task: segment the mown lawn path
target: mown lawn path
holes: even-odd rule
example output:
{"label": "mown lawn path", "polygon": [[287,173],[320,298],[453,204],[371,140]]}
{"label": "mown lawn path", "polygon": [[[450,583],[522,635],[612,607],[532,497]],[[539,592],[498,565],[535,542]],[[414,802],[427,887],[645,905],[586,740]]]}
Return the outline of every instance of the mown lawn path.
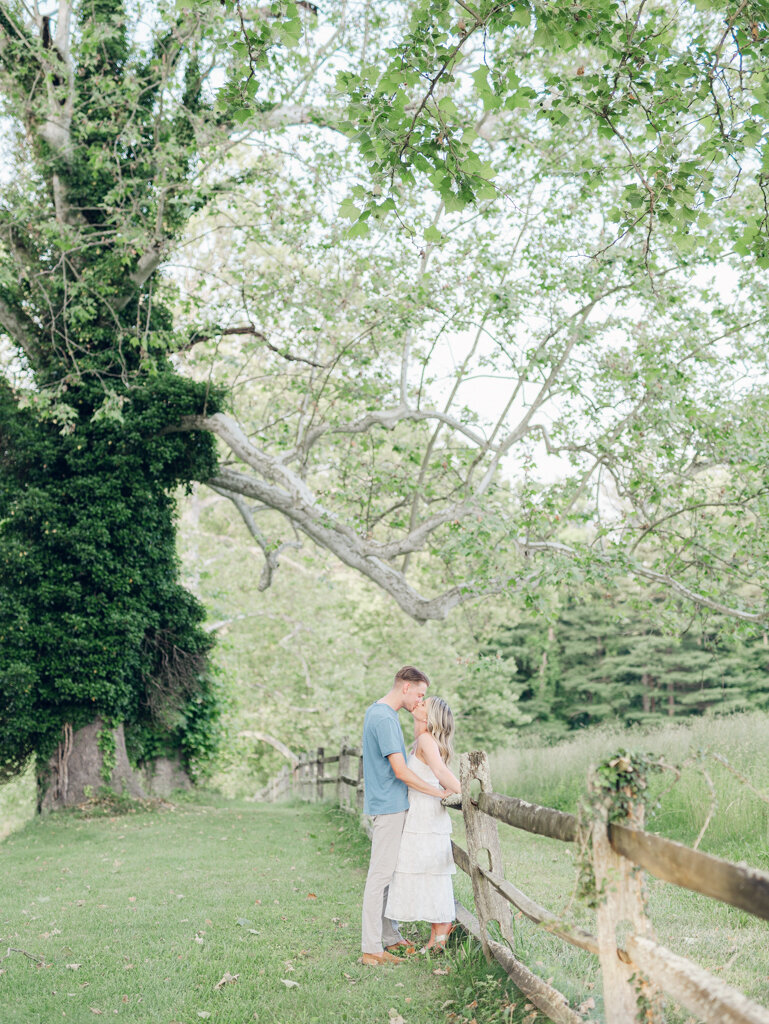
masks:
{"label": "mown lawn path", "polygon": [[[197,800],[167,811],[88,820],[67,814],[34,821],[0,845],[0,1019],[3,1024],[91,1024],[100,1017],[142,1024],[197,1024],[204,1019],[214,1024],[342,1024],[389,1024],[397,1013],[409,1024],[434,1024],[444,1019],[445,977],[431,973],[440,965],[421,957],[397,968],[371,969],[359,966],[359,918],[367,855],[365,840],[323,805],[261,805]],[[216,989],[225,973],[238,978]]]}

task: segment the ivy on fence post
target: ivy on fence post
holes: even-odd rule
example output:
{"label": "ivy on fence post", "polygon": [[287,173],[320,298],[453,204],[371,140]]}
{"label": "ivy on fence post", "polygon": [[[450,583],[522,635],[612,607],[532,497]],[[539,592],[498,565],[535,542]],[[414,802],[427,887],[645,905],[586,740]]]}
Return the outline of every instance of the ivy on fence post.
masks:
{"label": "ivy on fence post", "polygon": [[477,780],[480,784],[481,792],[492,792],[488,756],[483,750],[462,754],[460,762],[460,778],[462,790],[462,805],[476,912],[479,920],[481,941],[486,958],[490,961],[492,956],[488,943],[488,927],[491,922],[497,921],[504,939],[513,947],[512,916],[510,907],[504,898],[496,891],[478,869],[479,864],[500,876],[504,874],[497,821],[479,809],[472,790],[472,783]]}
{"label": "ivy on fence post", "polygon": [[647,758],[621,751],[617,756],[606,760],[590,772],[589,795],[593,816],[592,839],[592,861],[595,874],[598,954],[602,971],[606,1020],[614,1024],[661,1024],[660,992],[634,965],[625,951],[626,941],[634,935],[654,940],[653,928],[646,914],[642,870],[614,851],[610,844],[609,825],[614,822],[638,829],[643,828],[646,781],[645,771],[650,762]]}

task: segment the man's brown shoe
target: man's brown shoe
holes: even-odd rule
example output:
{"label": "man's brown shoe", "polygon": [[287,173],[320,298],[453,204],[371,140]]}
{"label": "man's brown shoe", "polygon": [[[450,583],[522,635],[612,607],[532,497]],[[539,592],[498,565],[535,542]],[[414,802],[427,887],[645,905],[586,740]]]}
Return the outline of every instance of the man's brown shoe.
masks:
{"label": "man's brown shoe", "polygon": [[389,964],[394,965],[401,964],[403,961],[399,958],[384,950],[382,953],[363,953],[359,962],[364,965],[371,966],[377,966]]}
{"label": "man's brown shoe", "polygon": [[404,940],[386,947],[386,951],[393,953],[400,953],[406,956],[410,956],[416,954],[416,949],[414,945]]}

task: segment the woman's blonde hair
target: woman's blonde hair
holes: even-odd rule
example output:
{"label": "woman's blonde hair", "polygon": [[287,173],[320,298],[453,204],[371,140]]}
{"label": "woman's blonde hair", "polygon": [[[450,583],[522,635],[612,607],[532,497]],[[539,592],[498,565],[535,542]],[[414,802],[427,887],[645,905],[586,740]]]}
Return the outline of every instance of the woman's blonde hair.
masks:
{"label": "woman's blonde hair", "polygon": [[447,765],[453,756],[452,740],[454,732],[454,716],[448,704],[442,697],[432,696],[425,699],[425,707],[427,711],[427,731],[437,742],[440,756]]}

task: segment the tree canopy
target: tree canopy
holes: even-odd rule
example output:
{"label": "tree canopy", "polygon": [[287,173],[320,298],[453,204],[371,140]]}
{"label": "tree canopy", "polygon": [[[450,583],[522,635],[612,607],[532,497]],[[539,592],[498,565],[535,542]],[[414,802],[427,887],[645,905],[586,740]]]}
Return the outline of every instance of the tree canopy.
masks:
{"label": "tree canopy", "polygon": [[[749,624],[765,619],[766,305],[762,271],[767,266],[767,20],[763,3],[469,3],[442,0],[315,4],[130,3],[96,0],[51,9],[0,2],[0,89],[13,174],[0,204],[0,324],[10,351],[2,391],[2,457],[8,474],[0,500],[0,547],[8,572],[3,590],[3,691],[31,725],[24,740],[4,721],[12,762],[53,749],[59,722],[118,716],[159,736],[210,700],[198,657],[207,648],[198,610],[178,589],[160,614],[154,579],[176,580],[170,486],[202,479],[234,501],[264,554],[263,585],[268,585],[285,545],[311,540],[376,583],[416,620],[434,619],[483,594],[508,593],[533,606],[547,600],[547,587],[631,576]],[[95,654],[109,632],[101,667],[61,689],[60,632],[39,629],[19,640],[27,622],[66,622],[91,621],[87,647]],[[71,547],[51,574],[53,528]],[[156,560],[146,529],[165,550]],[[121,677],[125,700],[106,680]]]}

